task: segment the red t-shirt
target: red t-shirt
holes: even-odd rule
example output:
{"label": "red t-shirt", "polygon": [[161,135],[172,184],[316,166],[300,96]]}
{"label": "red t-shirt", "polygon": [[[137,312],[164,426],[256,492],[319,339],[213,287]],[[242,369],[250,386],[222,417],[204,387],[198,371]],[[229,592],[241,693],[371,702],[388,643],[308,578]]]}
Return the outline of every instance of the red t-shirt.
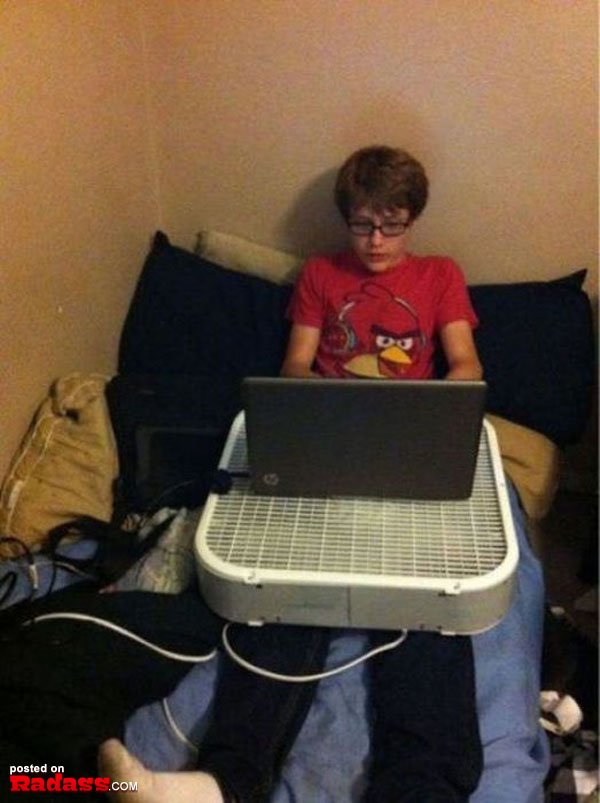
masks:
{"label": "red t-shirt", "polygon": [[323,376],[346,377],[426,379],[433,375],[433,356],[439,329],[451,322],[464,319],[474,328],[477,322],[460,268],[450,258],[434,256],[422,257],[410,254],[391,270],[376,275],[367,270],[352,251],[330,256],[316,256],[307,261],[297,281],[288,311],[291,322],[319,328],[321,333],[314,369]]}

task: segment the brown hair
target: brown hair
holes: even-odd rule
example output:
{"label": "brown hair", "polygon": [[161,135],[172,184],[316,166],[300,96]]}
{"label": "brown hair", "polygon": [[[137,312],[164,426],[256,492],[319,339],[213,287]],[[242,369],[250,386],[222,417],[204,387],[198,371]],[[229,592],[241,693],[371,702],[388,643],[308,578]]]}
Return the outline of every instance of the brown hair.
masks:
{"label": "brown hair", "polygon": [[343,218],[347,221],[353,209],[370,205],[377,213],[385,210],[405,208],[409,211],[411,221],[419,216],[427,203],[428,193],[428,180],[422,165],[406,151],[385,146],[370,146],[359,150],[352,154],[341,167],[337,177],[334,192],[335,202]]}

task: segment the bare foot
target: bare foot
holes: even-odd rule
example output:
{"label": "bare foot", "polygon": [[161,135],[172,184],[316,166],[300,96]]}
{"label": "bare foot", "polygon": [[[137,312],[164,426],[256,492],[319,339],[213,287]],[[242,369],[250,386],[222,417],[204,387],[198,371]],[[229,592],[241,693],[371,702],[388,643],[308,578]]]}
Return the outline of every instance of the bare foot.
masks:
{"label": "bare foot", "polygon": [[137,791],[112,791],[108,798],[115,803],[163,803],[167,801],[174,803],[223,803],[223,798],[217,783],[212,775],[202,772],[154,772],[149,770],[128,751],[118,739],[110,739],[100,746],[98,757],[99,770],[102,775],[111,779],[111,784],[117,782],[126,783],[137,782]]}

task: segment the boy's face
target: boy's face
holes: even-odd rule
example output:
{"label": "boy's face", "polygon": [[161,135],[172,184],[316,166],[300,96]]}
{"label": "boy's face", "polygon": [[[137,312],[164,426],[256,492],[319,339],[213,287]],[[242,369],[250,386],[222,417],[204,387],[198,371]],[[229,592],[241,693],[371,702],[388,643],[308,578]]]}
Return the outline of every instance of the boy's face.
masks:
{"label": "boy's face", "polygon": [[[402,261],[407,252],[410,227],[408,210],[395,208],[376,213],[371,207],[365,206],[353,210],[349,218],[350,242],[353,250],[367,270],[373,273],[382,273],[388,271]],[[385,234],[378,228],[371,228],[375,226],[379,227],[383,225]],[[365,229],[365,233],[359,233],[361,229]],[[369,228],[373,229],[368,233]]]}

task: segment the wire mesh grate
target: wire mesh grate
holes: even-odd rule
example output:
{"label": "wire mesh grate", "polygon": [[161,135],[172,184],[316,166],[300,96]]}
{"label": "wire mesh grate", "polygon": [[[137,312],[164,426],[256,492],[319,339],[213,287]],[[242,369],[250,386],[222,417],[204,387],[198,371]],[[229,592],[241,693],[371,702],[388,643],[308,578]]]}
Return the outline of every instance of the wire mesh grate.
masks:
{"label": "wire mesh grate", "polygon": [[[294,498],[258,496],[253,493],[246,478],[236,478],[227,496],[217,498],[205,534],[207,546],[220,560],[249,569],[268,569],[294,571],[460,579],[487,574],[503,562],[507,548],[493,466],[485,429],[482,433],[473,492],[470,499],[444,502],[361,498]],[[242,472],[247,466],[245,431],[241,426],[227,460],[227,469]]]}

